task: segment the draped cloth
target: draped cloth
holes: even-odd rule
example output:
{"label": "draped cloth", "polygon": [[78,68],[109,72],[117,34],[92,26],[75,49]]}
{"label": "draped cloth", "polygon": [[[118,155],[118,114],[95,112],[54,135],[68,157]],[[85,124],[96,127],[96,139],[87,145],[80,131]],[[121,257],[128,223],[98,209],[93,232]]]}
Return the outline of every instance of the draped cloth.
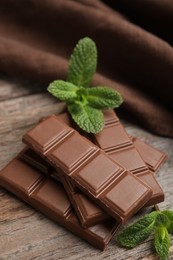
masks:
{"label": "draped cloth", "polygon": [[105,85],[116,89],[122,94],[124,101],[121,108],[129,118],[133,118],[134,121],[141,124],[154,133],[165,136],[173,137],[173,119],[172,115],[173,83],[173,35],[172,31],[173,25],[173,0],[147,0],[143,1],[135,0],[112,0],[112,1],[90,0],[0,0],[0,72],[10,75],[14,75],[23,78],[36,82],[41,82],[47,84],[53,80],[58,79],[66,79],[69,58],[72,51],[77,42],[82,38],[86,36],[91,37],[96,43],[98,50],[98,63],[97,72],[93,78],[92,85]]}

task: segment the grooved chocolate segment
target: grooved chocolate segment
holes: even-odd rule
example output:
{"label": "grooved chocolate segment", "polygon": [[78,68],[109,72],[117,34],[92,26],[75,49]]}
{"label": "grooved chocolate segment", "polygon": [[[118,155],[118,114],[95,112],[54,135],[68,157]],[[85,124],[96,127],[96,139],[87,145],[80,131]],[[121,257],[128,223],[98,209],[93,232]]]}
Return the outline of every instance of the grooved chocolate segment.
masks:
{"label": "grooved chocolate segment", "polygon": [[104,250],[110,240],[119,226],[118,222],[113,219],[112,218],[100,224],[87,229],[82,228],[79,223],[72,208],[71,204],[67,197],[64,189],[62,185],[54,180],[47,177],[43,177],[43,182],[39,184],[35,190],[29,196],[29,187],[32,187],[36,180],[41,179],[42,175],[39,171],[21,161],[20,159],[13,159],[0,173],[0,185],[8,190],[32,206],[58,223],[62,225],[75,234],[84,239],[94,246],[102,250]]}
{"label": "grooved chocolate segment", "polygon": [[[65,129],[62,125],[58,124],[57,125],[57,120],[55,117],[51,117],[50,123],[51,125],[51,127],[48,125],[46,120],[43,120],[39,126],[30,131],[30,135],[31,136],[28,135],[28,139],[31,137],[34,146],[38,149],[44,154],[45,153],[56,144],[61,141],[63,141],[63,139],[68,137],[73,131],[73,129],[67,128]],[[32,138],[34,135],[34,139]],[[41,130],[40,128],[41,126]]]}
{"label": "grooved chocolate segment", "polygon": [[[105,125],[104,130],[103,129],[100,133],[93,135],[93,139],[96,144],[102,149],[106,152],[108,152],[112,150],[119,149],[119,148],[127,146],[131,144],[131,140],[130,140],[128,135],[127,134],[124,130],[123,126],[119,123],[115,123],[111,125]],[[112,132],[117,133],[118,133],[118,138],[115,138],[115,137],[114,133],[112,136]]]}
{"label": "grooved chocolate segment", "polygon": [[[30,196],[33,191],[44,181],[44,177],[40,172],[39,174],[38,170],[33,168],[33,169],[31,172],[29,166],[20,160],[16,160],[18,159],[14,160],[6,166],[4,170],[2,170],[1,175],[1,183],[3,183],[3,181],[8,181],[10,186],[15,186],[18,188],[19,192],[25,193],[28,196]],[[15,173],[15,178],[13,178],[13,176]],[[5,174],[2,173],[5,171]],[[19,169],[18,171],[15,169]]]}
{"label": "grooved chocolate segment", "polygon": [[70,174],[79,167],[83,167],[81,166],[86,163],[89,159],[93,157],[94,155],[98,150],[98,148],[93,146],[89,142],[85,141],[85,139],[81,141],[80,135],[77,133],[73,132],[71,135],[66,138],[64,142],[62,142],[49,151],[48,158],[58,165],[63,168],[64,171],[68,174]]}
{"label": "grooved chocolate segment", "polygon": [[[42,132],[51,129],[51,122],[55,122],[53,127],[57,129],[56,136],[60,136],[62,132],[73,133],[72,129],[59,121],[54,115],[46,119],[23,136],[23,141],[42,156],[45,155],[45,158],[58,170],[63,174],[75,182],[76,185],[88,195],[106,211],[121,222],[124,222],[140,209],[151,196],[151,189],[136,177],[128,172],[125,173],[130,176],[131,181],[125,189],[125,186],[127,182],[123,177],[125,170],[107,156],[107,155],[101,151],[91,155],[93,156],[88,155],[88,161],[87,156],[88,146],[90,150],[99,149],[85,138],[75,131],[75,134],[71,134],[69,138],[63,136],[62,139],[58,138],[57,143],[53,142],[53,147],[49,146],[49,152],[45,154],[42,148],[49,144],[49,138],[46,138],[44,132],[44,138],[41,138]],[[88,166],[101,154],[108,163],[108,171],[107,173],[110,178],[109,180],[98,175],[98,170],[100,170],[99,163],[95,163],[93,168]],[[123,187],[124,193],[122,198],[119,197],[119,202],[111,200],[110,206],[104,199],[111,190],[115,190],[118,183],[118,187]],[[124,213],[124,204],[126,204],[129,199],[129,192],[126,193],[129,187],[134,185],[137,190],[137,182],[141,190],[140,194],[132,192],[128,210]],[[73,151],[76,164],[74,168],[71,168],[71,161],[66,163],[66,158],[71,155],[68,151]],[[80,147],[74,145],[75,140],[67,145],[70,138],[76,138],[76,142],[79,142],[82,148],[82,156],[79,151]],[[89,179],[80,172],[85,171],[86,166],[88,169],[87,174],[91,176],[91,171],[93,174],[93,178]],[[95,181],[93,183],[94,173],[97,173],[99,186],[96,186]],[[112,164],[114,164],[117,172],[119,171],[119,176],[112,172]],[[60,153],[54,153],[54,147],[63,153],[61,156]],[[82,161],[82,165],[77,163]],[[38,134],[41,137],[38,139]]]}
{"label": "grooved chocolate segment", "polygon": [[122,169],[107,157],[105,155],[103,152],[99,151],[99,152],[96,157],[92,158],[92,159],[89,164],[88,164],[83,168],[74,174],[74,179],[79,183],[92,194],[97,197],[101,193],[105,190],[107,190],[109,186],[114,184],[117,179],[119,180],[121,176],[124,172],[124,169]]}
{"label": "grooved chocolate segment", "polygon": [[[113,208],[115,208],[115,210],[121,212],[118,214],[123,215],[127,214],[127,212],[130,212],[133,207],[134,199],[138,197],[139,199],[141,198],[143,193],[145,190],[142,184],[142,182],[140,186],[137,179],[135,180],[133,179],[133,175],[130,175],[126,172],[125,171],[123,177],[122,175],[123,181],[124,182],[121,182],[119,177],[117,184],[108,192],[103,196],[103,201],[105,201],[107,205],[108,205]],[[122,205],[121,201],[125,202]],[[133,185],[131,185],[131,184],[133,180]],[[128,200],[126,199],[128,196]],[[115,207],[116,204],[116,209]]]}
{"label": "grooved chocolate segment", "polygon": [[141,157],[136,149],[136,148],[131,145],[130,146],[123,149],[118,149],[118,151],[116,151],[108,152],[109,156],[114,160],[116,161],[121,165],[127,169],[134,174],[135,173],[137,173],[147,169],[146,165],[142,159],[141,158]]}
{"label": "grooved chocolate segment", "polygon": [[165,161],[167,157],[165,153],[160,151],[159,150],[154,148],[147,144],[136,138],[132,138],[132,140],[134,144],[135,147],[141,155],[141,156],[151,171],[156,172],[164,162]]}
{"label": "grooved chocolate segment", "polygon": [[[55,182],[57,181],[52,181],[52,180],[47,178],[46,181],[35,190],[32,195],[32,199],[35,201],[40,202],[40,204],[47,205],[51,206],[51,207],[57,215],[60,215],[64,217],[64,218],[68,218],[71,214],[72,212],[72,208],[67,197],[67,196],[64,195],[64,188],[58,183]],[[58,190],[58,198],[54,195],[57,193],[56,190],[57,188]],[[58,202],[58,207],[57,205]],[[61,201],[60,199],[61,197]]]}
{"label": "grooved chocolate segment", "polygon": [[140,173],[137,174],[138,177],[152,188],[153,192],[152,198],[150,198],[150,199],[146,204],[146,206],[148,206],[156,204],[162,201],[164,201],[164,199],[165,197],[162,189],[155,178],[152,172],[148,171]]}

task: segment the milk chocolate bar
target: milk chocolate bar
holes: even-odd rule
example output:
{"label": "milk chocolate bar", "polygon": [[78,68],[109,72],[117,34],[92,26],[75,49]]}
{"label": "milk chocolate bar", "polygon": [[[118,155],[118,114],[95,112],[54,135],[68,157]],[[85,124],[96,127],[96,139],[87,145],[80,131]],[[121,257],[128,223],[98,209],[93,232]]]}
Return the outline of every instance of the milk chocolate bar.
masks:
{"label": "milk chocolate bar", "polygon": [[58,182],[41,173],[40,171],[27,164],[18,158],[14,158],[0,173],[0,185],[17,196],[17,197],[31,205],[33,207],[49,217],[51,219],[62,225],[76,235],[85,240],[95,247],[103,251],[119,226],[119,223],[112,218],[102,223],[86,229],[82,228],[76,216],[71,204],[61,183]]}
{"label": "milk chocolate bar", "polygon": [[23,140],[27,145],[47,160],[57,171],[68,179],[100,206],[109,214],[120,222],[123,223],[133,215],[148,201],[152,194],[151,189],[138,178],[129,172],[118,164],[108,156],[100,149],[73,129],[64,124],[55,116],[50,116],[30,130],[24,135]]}

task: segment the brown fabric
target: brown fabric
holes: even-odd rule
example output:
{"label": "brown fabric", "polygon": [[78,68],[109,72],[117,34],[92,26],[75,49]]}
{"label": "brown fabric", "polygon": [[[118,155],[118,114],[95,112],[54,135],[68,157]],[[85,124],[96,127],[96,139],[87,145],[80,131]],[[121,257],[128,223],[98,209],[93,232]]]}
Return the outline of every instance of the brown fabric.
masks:
{"label": "brown fabric", "polygon": [[173,137],[173,130],[172,103],[173,93],[172,89],[173,81],[173,48],[172,50],[173,36],[172,32],[173,24],[173,0],[150,0],[140,1],[116,0],[117,1],[82,0],[0,0],[0,71],[4,72],[8,75],[15,75],[36,81],[43,82],[47,84],[54,79],[65,79],[67,71],[67,61],[73,48],[80,38],[87,36],[91,37],[97,44],[99,56],[97,73],[94,78],[93,85],[100,84],[109,86],[115,88],[121,92],[124,99],[124,103],[121,109],[128,111],[128,115],[142,124],[153,132],[159,134]]}

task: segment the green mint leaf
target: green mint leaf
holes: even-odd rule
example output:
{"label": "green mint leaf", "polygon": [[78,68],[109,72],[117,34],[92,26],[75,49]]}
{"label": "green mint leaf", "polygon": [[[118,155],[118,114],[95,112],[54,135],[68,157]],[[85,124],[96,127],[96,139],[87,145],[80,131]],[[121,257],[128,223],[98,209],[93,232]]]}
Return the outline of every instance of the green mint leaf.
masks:
{"label": "green mint leaf", "polygon": [[149,214],[148,214],[136,222],[128,226],[123,230],[122,230],[117,237],[117,242],[122,246],[128,248],[132,248],[136,246],[149,237],[149,236],[154,229],[155,220],[158,214],[159,213],[155,211]]}
{"label": "green mint leaf", "polygon": [[173,235],[173,221],[170,221],[170,223],[168,227],[167,228],[168,232]]}
{"label": "green mint leaf", "polygon": [[104,125],[104,119],[102,111],[91,107],[84,103],[79,101],[75,101],[77,102],[69,103],[67,105],[68,111],[69,111],[73,119],[80,128],[89,133],[97,133],[101,131]]}
{"label": "green mint leaf", "polygon": [[68,81],[78,86],[88,87],[90,84],[92,78],[96,70],[97,62],[97,49],[94,41],[89,38],[90,37],[86,37],[82,39],[78,42],[78,43],[74,49],[70,59],[68,71],[67,81]]}
{"label": "green mint leaf", "polygon": [[80,88],[69,82],[66,82],[62,80],[55,80],[48,86],[48,90],[49,92],[60,100],[63,101],[67,101],[75,99],[77,96],[76,92]]}
{"label": "green mint leaf", "polygon": [[120,94],[116,91],[110,88],[102,86],[97,86],[99,87],[88,88],[83,91],[86,99],[89,105],[98,109],[112,109],[116,108],[120,106],[122,102],[122,98]]}
{"label": "green mint leaf", "polygon": [[168,258],[170,245],[170,237],[166,228],[162,225],[161,225],[157,227],[155,231],[155,236],[154,243],[157,254],[159,255],[161,260],[166,260]]}
{"label": "green mint leaf", "polygon": [[168,217],[169,220],[172,221],[173,221],[173,211],[169,210],[166,210],[162,211],[162,213],[163,214]]}
{"label": "green mint leaf", "polygon": [[170,222],[168,227],[167,228],[168,232],[173,235],[173,211],[167,210],[161,212],[165,215],[166,215]]}
{"label": "green mint leaf", "polygon": [[155,222],[155,226],[158,226],[162,225],[166,227],[168,227],[170,225],[170,221],[168,217],[161,212],[157,215]]}

